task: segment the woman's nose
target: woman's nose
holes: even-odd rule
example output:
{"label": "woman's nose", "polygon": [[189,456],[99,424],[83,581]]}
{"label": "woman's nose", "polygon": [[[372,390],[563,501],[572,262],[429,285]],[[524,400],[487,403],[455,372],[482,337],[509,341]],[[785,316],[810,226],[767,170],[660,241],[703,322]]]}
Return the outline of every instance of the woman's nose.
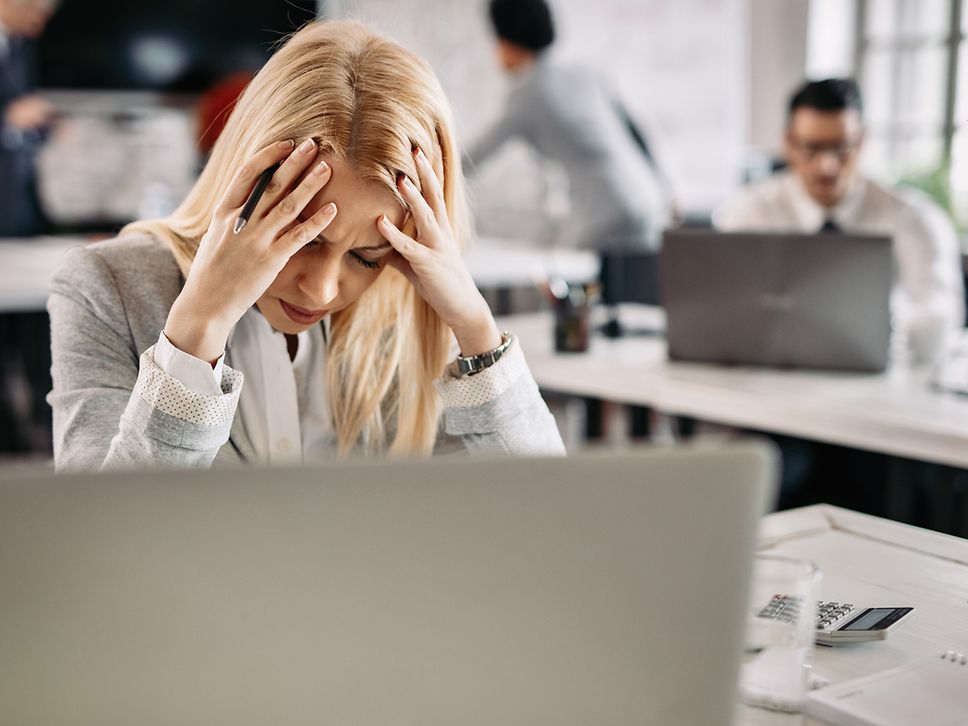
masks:
{"label": "woman's nose", "polygon": [[338,296],[339,288],[339,278],[341,266],[341,255],[327,255],[325,259],[314,262],[303,274],[300,281],[300,288],[313,302],[315,309],[324,308]]}

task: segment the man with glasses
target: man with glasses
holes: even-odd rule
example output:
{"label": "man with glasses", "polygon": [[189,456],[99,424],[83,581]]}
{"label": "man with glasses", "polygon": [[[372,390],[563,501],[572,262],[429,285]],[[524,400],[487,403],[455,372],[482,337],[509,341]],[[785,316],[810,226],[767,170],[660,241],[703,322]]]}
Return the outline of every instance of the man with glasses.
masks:
{"label": "man with glasses", "polygon": [[922,194],[912,189],[888,188],[862,176],[857,167],[864,136],[861,95],[856,83],[848,78],[806,82],[790,99],[784,150],[789,169],[749,188],[713,214],[714,226],[723,231],[856,233],[892,236],[897,267],[897,279],[891,301],[893,328],[904,336],[914,361],[928,361],[937,357],[947,332],[964,324],[964,299],[958,239],[953,225],[943,210]]}

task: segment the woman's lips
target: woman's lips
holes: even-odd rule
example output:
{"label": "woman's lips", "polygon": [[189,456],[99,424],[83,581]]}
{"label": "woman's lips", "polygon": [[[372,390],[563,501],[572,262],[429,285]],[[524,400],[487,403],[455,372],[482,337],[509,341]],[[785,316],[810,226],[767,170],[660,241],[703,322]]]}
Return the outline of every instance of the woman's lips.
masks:
{"label": "woman's lips", "polygon": [[309,310],[292,305],[280,299],[280,305],[285,314],[293,321],[300,324],[311,324],[317,322],[325,316],[327,310]]}

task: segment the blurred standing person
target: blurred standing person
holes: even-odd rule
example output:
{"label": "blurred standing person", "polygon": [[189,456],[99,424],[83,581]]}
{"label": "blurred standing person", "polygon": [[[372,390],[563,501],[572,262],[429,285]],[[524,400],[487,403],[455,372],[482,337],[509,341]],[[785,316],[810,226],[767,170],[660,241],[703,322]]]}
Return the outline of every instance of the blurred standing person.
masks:
{"label": "blurred standing person", "polygon": [[37,196],[35,168],[35,156],[53,116],[52,105],[34,92],[32,53],[32,41],[42,33],[56,4],[50,0],[0,0],[0,116],[2,124],[0,136],[0,237],[25,237],[46,232],[46,219]]}
{"label": "blurred standing person", "polygon": [[489,0],[489,15],[497,40],[497,55],[502,68],[512,77],[513,87],[502,118],[466,153],[465,163],[470,172],[511,138],[521,138],[544,157],[560,163],[568,173],[572,211],[570,223],[576,246],[595,249],[614,248],[656,248],[662,230],[669,222],[675,207],[669,182],[660,169],[645,138],[622,105],[596,73],[587,67],[558,65],[547,56],[556,36],[551,11],[545,0]]}

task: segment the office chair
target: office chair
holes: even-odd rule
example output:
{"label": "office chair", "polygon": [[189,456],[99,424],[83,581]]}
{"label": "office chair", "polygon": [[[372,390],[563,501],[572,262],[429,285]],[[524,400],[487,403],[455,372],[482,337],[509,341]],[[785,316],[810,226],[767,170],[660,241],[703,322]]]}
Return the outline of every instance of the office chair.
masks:
{"label": "office chair", "polygon": [[622,324],[619,318],[618,304],[627,302],[654,305],[660,304],[659,277],[659,252],[652,250],[622,249],[607,249],[600,252],[601,270],[600,269],[601,299],[607,309],[608,319],[600,330],[608,337],[617,337],[640,334],[648,335],[655,334],[661,331],[642,329],[632,329]]}

